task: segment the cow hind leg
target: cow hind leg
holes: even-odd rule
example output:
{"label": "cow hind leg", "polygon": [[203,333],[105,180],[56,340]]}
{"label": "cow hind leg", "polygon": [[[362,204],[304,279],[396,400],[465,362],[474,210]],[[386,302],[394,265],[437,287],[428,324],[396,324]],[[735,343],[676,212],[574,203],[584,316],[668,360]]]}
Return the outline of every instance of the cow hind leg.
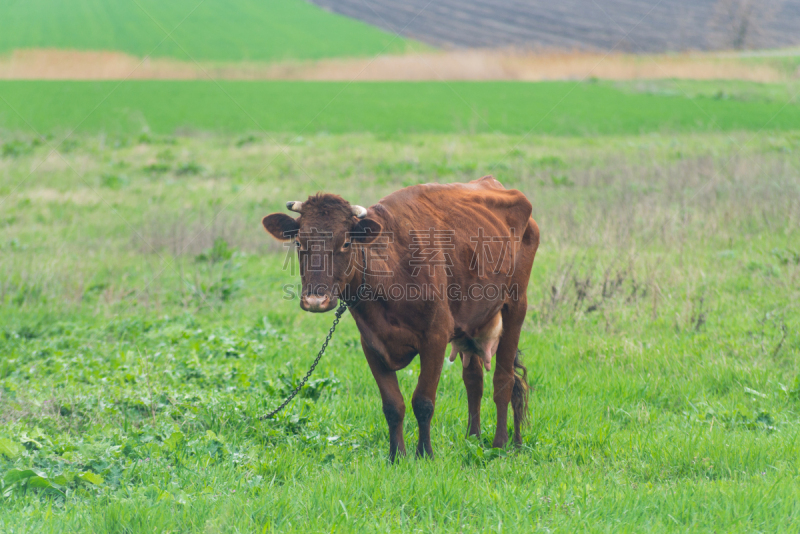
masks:
{"label": "cow hind leg", "polygon": [[484,385],[484,378],[483,363],[480,358],[470,358],[469,363],[462,368],[462,377],[466,388],[468,403],[468,427],[467,436],[473,436],[480,437],[480,414]]}
{"label": "cow hind leg", "polygon": [[511,403],[514,413],[514,443],[521,444],[521,426],[526,417],[527,407],[527,387],[524,380],[524,375],[518,375],[515,371],[522,368],[518,355],[518,346],[520,334],[526,311],[526,304],[523,300],[508,304],[503,310],[503,317],[504,331],[497,348],[496,365],[493,377],[494,392],[493,396],[497,411],[497,424],[493,447],[504,447],[509,440],[507,422],[508,408]]}

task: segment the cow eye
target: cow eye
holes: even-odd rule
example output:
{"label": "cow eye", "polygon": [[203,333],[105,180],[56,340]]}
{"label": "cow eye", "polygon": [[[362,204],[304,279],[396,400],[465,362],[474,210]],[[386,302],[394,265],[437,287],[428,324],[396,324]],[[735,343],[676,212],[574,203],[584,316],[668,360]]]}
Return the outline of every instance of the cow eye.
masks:
{"label": "cow eye", "polygon": [[342,245],[342,249],[348,249],[350,247],[351,243],[350,242],[346,242]]}
{"label": "cow eye", "polygon": [[298,249],[302,248],[301,247],[301,245],[299,241],[295,241],[294,244],[295,242],[295,247]]}

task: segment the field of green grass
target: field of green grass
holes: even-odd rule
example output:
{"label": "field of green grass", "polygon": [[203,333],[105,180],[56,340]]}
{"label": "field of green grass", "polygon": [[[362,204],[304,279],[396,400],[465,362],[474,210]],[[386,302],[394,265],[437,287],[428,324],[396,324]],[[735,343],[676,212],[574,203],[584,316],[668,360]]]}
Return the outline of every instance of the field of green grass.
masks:
{"label": "field of green grass", "polygon": [[166,57],[184,60],[209,61],[269,61],[291,59],[311,59],[399,53],[422,46],[359,21],[325,11],[304,0],[237,1],[215,0],[173,0],[166,2],[151,0],[116,1],[86,0],[6,0],[0,4],[0,55],[22,48],[52,48],[76,50],[103,50],[120,51],[139,57]]}
{"label": "field of green grass", "polygon": [[[730,99],[663,97],[580,84],[539,130],[562,136],[459,132],[471,128],[456,98],[429,84],[380,85],[376,97],[354,84],[308,129],[343,132],[374,128],[378,134],[298,135],[318,110],[291,104],[298,93],[326,99],[331,85],[225,84],[268,127],[281,126],[285,133],[268,137],[242,117],[225,122],[217,107],[233,105],[206,84],[125,84],[67,140],[0,132],[0,532],[103,532],[792,532],[800,521],[800,139],[796,104],[789,105],[759,134],[754,133],[781,105]],[[285,268],[286,252],[259,227],[262,215],[283,210],[283,202],[325,189],[367,206],[398,187],[424,182],[467,181],[488,173],[528,195],[543,236],[529,291],[530,307],[521,342],[532,388],[532,421],[520,449],[491,449],[495,414],[487,377],[482,440],[466,440],[466,399],[458,365],[445,364],[432,427],[435,459],[387,463],[388,442],[379,394],[361,352],[353,320],[346,315],[308,388],[276,421],[260,422],[257,417],[276,405],[309,366],[333,316],[306,314],[284,296],[284,285],[298,282]],[[0,90],[43,132],[65,127],[102,94],[114,84],[0,84]],[[564,85],[458,84],[495,126],[473,129],[521,131],[534,125]],[[103,135],[111,110],[144,108],[151,135],[140,135],[141,123]],[[416,362],[399,374],[402,392],[409,400],[420,367]],[[176,127],[227,129],[239,133],[172,136]],[[414,104],[413,91],[435,93],[444,110]],[[727,132],[708,132],[697,105],[713,115]],[[407,416],[405,434],[413,443],[417,424]],[[3,107],[2,124],[22,127]],[[184,123],[189,109],[199,109],[192,125]],[[615,135],[580,137],[593,130]],[[192,92],[179,99],[177,86]],[[72,100],[55,98],[73,90]]]}
{"label": "field of green grass", "polygon": [[546,134],[563,136],[730,131],[786,131],[800,128],[800,107],[794,86],[747,83],[679,82],[643,85],[582,82],[523,83],[519,82],[388,83],[300,82],[77,82],[17,81],[0,83],[0,129],[44,133],[81,132],[131,135],[146,132],[171,135],[177,132],[214,131],[225,133],[268,132],[315,133],[467,133]]}

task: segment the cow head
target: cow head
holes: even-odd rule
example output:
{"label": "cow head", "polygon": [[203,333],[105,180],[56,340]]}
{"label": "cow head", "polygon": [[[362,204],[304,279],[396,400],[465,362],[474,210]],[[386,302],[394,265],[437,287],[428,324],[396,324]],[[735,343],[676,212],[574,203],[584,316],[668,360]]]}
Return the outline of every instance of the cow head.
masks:
{"label": "cow head", "polygon": [[300,304],[302,309],[312,312],[326,312],[336,307],[338,298],[358,273],[361,263],[356,252],[360,247],[374,240],[383,229],[377,221],[367,218],[367,210],[360,206],[350,204],[340,196],[331,194],[317,194],[302,202],[294,201],[287,202],[287,208],[300,214],[296,219],[282,213],[274,213],[263,218],[262,223],[266,230],[278,240],[293,242],[298,254],[302,284]]}

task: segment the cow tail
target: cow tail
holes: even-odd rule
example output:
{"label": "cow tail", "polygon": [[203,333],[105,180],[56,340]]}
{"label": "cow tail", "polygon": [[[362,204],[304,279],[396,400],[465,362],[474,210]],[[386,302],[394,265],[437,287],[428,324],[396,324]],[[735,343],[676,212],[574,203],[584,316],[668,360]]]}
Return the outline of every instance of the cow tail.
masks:
{"label": "cow tail", "polygon": [[527,380],[527,368],[522,364],[521,357],[521,353],[518,349],[514,362],[514,383],[512,393],[511,402],[515,421],[519,421],[520,426],[524,425],[528,422],[529,402],[529,393],[530,389]]}

